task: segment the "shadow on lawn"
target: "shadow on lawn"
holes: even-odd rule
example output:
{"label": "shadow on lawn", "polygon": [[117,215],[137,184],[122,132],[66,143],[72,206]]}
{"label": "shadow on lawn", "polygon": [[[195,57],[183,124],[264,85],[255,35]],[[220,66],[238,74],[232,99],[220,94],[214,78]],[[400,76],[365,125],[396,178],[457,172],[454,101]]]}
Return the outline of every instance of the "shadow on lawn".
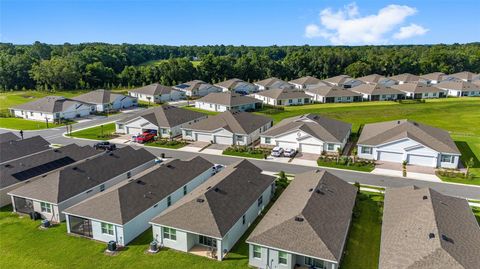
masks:
{"label": "shadow on lawn", "polygon": [[455,143],[459,149],[462,155],[461,158],[463,165],[465,166],[466,161],[470,160],[470,158],[473,158],[474,164],[472,167],[475,168],[480,168],[480,162],[475,154],[470,147],[467,142],[463,141],[455,141]]}

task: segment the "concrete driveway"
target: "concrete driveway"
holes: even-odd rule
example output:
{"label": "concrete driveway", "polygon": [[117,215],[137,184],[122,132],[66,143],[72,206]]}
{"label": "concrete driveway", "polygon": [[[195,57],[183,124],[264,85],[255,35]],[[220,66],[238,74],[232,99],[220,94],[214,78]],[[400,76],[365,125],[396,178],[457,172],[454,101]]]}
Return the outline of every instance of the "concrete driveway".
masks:
{"label": "concrete driveway", "polygon": [[217,144],[212,144],[206,148],[202,151],[203,153],[212,154],[222,155],[223,151],[229,147],[229,145]]}
{"label": "concrete driveway", "polygon": [[[412,165],[408,164],[407,167],[407,172],[421,173],[426,174],[430,174],[434,175],[436,169],[432,167],[420,166]],[[376,168],[383,169],[387,169],[391,170],[402,171],[402,165],[401,163],[387,162],[382,161],[380,162],[377,161],[376,166]]]}

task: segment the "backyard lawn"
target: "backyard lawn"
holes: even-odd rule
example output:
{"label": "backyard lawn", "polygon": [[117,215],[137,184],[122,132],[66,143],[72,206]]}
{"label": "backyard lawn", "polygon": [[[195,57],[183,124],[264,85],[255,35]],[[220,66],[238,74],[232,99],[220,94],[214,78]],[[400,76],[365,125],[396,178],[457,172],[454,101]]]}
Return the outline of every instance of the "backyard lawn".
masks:
{"label": "backyard lawn", "polygon": [[203,113],[208,115],[212,115],[211,116],[219,114],[219,112],[210,111],[197,108],[190,106],[184,106],[186,107],[181,107],[183,108],[194,111]]}
{"label": "backyard lawn", "polygon": [[116,131],[115,124],[116,123],[109,123],[74,132],[73,131],[71,135],[68,136],[79,138],[91,139],[96,140],[106,140],[111,139],[115,137],[114,132]]}
{"label": "backyard lawn", "polygon": [[[45,121],[40,121],[28,120],[20,118],[15,118],[11,117],[13,118],[0,118],[0,128],[12,129],[17,130],[33,130],[46,129],[47,125]],[[65,124],[57,124],[50,122],[48,124],[48,128],[52,128],[62,126]]]}

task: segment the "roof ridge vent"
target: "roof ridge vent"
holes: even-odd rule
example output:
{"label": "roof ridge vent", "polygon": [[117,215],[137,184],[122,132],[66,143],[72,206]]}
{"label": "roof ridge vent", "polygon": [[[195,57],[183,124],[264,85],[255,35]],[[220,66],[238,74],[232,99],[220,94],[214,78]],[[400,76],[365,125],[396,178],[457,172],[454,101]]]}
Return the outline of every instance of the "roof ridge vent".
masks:
{"label": "roof ridge vent", "polygon": [[303,222],[304,220],[304,218],[300,216],[297,216],[293,219],[298,222]]}
{"label": "roof ridge vent", "polygon": [[199,203],[203,203],[205,200],[202,198],[198,198],[195,200]]}
{"label": "roof ridge vent", "polygon": [[429,235],[429,239],[431,239],[435,238],[435,234],[433,233],[429,233],[428,237]]}

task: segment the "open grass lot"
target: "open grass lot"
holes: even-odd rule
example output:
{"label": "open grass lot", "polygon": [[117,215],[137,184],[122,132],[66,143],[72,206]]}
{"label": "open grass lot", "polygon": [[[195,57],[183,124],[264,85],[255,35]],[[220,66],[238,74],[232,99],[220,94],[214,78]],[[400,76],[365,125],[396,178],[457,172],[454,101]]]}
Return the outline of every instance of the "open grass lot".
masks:
{"label": "open grass lot", "polygon": [[350,228],[349,236],[346,245],[346,251],[341,264],[341,269],[355,269],[359,268],[366,269],[374,269],[378,268],[378,263],[380,247],[381,233],[381,223],[383,195],[379,193],[367,192],[362,191],[358,196],[354,212],[353,222]]}
{"label": "open grass lot", "polygon": [[103,131],[102,129],[102,125],[74,132],[70,135],[69,136],[80,138],[99,140],[106,139],[110,139],[115,137],[114,132],[116,131],[115,127],[115,123],[109,123],[107,124],[103,124]]}

